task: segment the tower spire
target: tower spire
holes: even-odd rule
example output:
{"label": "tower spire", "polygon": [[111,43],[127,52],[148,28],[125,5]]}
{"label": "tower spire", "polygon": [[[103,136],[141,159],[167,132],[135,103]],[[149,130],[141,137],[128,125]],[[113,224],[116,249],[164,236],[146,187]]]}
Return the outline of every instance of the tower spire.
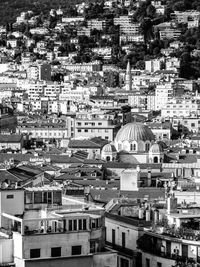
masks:
{"label": "tower spire", "polygon": [[131,91],[132,89],[132,80],[131,69],[130,60],[128,60],[127,65],[126,71],[125,82],[125,90],[127,91]]}

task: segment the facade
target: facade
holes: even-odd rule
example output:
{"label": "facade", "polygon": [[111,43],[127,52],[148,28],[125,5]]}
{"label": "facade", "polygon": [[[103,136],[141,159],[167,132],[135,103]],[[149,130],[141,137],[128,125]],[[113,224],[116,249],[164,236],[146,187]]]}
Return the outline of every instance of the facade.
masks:
{"label": "facade", "polygon": [[[61,189],[57,187],[44,187],[42,188],[28,188],[25,190],[10,190],[6,189],[0,192],[1,197],[4,197],[5,201],[1,203],[1,227],[12,230],[12,236],[5,235],[9,241],[11,238],[13,243],[12,253],[14,261],[16,267],[27,266],[35,266],[35,264],[45,267],[50,265],[54,267],[61,266],[87,266],[117,266],[117,253],[110,250],[105,250],[104,229],[105,222],[103,209],[95,206],[90,207],[91,210],[86,209],[82,210],[83,205],[74,203],[74,210],[71,203],[65,207],[72,206],[70,211],[63,207],[57,209],[57,205],[62,203]],[[14,206],[10,209],[8,203],[15,203],[15,213]],[[21,203],[16,202],[16,197],[21,197]],[[23,206],[26,205],[26,212]],[[47,209],[42,211],[42,207]],[[14,215],[22,215],[19,217]]]}
{"label": "facade", "polygon": [[171,83],[167,83],[163,85],[161,84],[156,86],[155,93],[155,106],[156,110],[162,110],[163,106],[164,106],[168,103],[170,99],[172,99],[174,91],[173,86]]}
{"label": "facade", "polygon": [[0,135],[0,149],[5,149],[18,150],[22,150],[24,141],[22,135],[7,135],[3,134],[5,135]]}
{"label": "facade", "polygon": [[119,120],[114,120],[114,116],[111,114],[100,114],[80,113],[76,115],[75,124],[75,138],[78,139],[82,139],[96,137],[100,137],[109,141],[113,141],[116,134],[120,126],[120,124]]}
{"label": "facade", "polygon": [[200,103],[199,105],[198,101],[193,100],[186,100],[178,99],[176,100],[172,100],[167,103],[166,104],[166,105],[162,107],[161,114],[162,117],[172,117],[176,116],[179,117],[183,117],[198,116],[200,113]]}
{"label": "facade", "polygon": [[14,133],[16,131],[17,121],[16,117],[13,114],[13,110],[10,108],[4,105],[0,104],[0,130],[1,134],[4,133]]}

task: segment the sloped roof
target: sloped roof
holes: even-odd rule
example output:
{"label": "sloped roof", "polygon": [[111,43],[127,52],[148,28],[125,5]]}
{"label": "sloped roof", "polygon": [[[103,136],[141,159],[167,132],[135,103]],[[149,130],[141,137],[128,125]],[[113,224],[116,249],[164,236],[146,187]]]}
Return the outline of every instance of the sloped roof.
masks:
{"label": "sloped roof", "polygon": [[109,189],[105,190],[101,190],[91,189],[91,191],[90,192],[94,200],[99,200],[102,202],[106,203],[112,199],[122,197],[136,199],[140,199],[147,198],[152,200],[160,198],[164,198],[165,194],[165,189],[163,188],[147,187],[149,188],[139,188],[139,190],[137,191],[124,191]]}
{"label": "sloped roof", "polygon": [[18,177],[11,173],[6,170],[0,170],[0,181],[2,182],[6,180],[8,180],[12,182],[17,182],[21,180],[18,178]]}
{"label": "sloped roof", "polygon": [[0,142],[3,143],[12,143],[21,142],[22,138],[23,138],[22,135],[0,135]]}

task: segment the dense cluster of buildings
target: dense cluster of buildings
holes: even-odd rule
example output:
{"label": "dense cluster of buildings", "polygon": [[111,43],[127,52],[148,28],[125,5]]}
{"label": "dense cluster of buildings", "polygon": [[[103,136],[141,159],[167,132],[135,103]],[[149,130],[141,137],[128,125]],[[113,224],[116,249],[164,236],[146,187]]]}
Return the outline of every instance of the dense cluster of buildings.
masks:
{"label": "dense cluster of buildings", "polygon": [[[104,12],[117,8],[124,10],[123,14],[115,15],[111,20],[105,17],[93,18],[84,14],[92,7],[84,2],[75,6],[77,16],[66,16],[63,9],[51,10],[48,19],[37,16],[31,11],[21,13],[11,27],[0,26],[0,238],[0,266],[25,267],[39,266],[131,267],[193,267],[200,266],[200,126],[200,79],[188,80],[180,77],[182,62],[177,52],[186,45],[180,40],[181,30],[177,25],[183,23],[188,30],[199,27],[200,12],[195,10],[177,11],[171,13],[169,21],[155,23],[153,31],[168,44],[160,50],[159,55],[145,58],[140,67],[133,66],[133,45],[140,47],[147,41],[141,23],[134,19],[135,12],[144,1],[120,1],[108,0],[103,3]],[[151,8],[158,18],[164,16],[167,4],[162,1],[151,1]],[[117,63],[122,54],[126,68],[121,68]],[[194,57],[198,55],[198,49],[191,52]],[[91,47],[87,47],[91,39],[93,43]],[[117,45],[113,42],[117,35]],[[151,47],[151,39],[147,45]]]}

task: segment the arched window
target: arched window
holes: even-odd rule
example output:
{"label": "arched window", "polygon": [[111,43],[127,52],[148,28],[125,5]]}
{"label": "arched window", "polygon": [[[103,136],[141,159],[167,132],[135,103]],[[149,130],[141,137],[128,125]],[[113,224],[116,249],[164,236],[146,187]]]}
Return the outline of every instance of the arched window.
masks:
{"label": "arched window", "polygon": [[106,159],[107,162],[111,161],[110,160],[110,156],[107,156]]}
{"label": "arched window", "polygon": [[158,157],[156,157],[158,156],[154,157],[154,163],[158,163]]}
{"label": "arched window", "polygon": [[148,152],[150,148],[150,144],[148,143],[146,143],[145,146],[145,150]]}
{"label": "arched window", "polygon": [[136,144],[132,144],[130,145],[131,151],[135,151],[136,149]]}

